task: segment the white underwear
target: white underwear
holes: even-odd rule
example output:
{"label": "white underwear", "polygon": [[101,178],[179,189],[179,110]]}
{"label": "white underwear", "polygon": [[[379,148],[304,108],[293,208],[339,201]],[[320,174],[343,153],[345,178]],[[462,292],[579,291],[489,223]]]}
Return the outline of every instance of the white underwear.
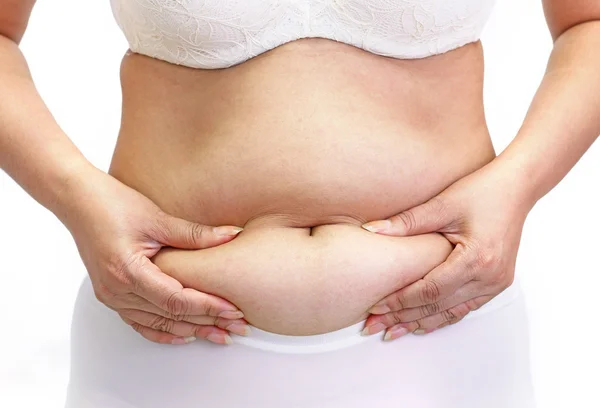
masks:
{"label": "white underwear", "polygon": [[528,326],[523,296],[517,283],[487,305],[456,324],[424,336],[408,335],[391,342],[382,342],[382,335],[360,336],[363,322],[334,332],[312,336],[288,336],[271,333],[253,327],[251,337],[232,336],[234,344],[226,347],[200,340],[184,346],[161,345],[149,342],[124,323],[115,312],[95,300],[90,281],[86,279],[80,289],[73,318],[71,350],[71,374],[66,407],[71,408],[312,408],[395,407],[434,408],[534,408],[533,389],[530,375]]}

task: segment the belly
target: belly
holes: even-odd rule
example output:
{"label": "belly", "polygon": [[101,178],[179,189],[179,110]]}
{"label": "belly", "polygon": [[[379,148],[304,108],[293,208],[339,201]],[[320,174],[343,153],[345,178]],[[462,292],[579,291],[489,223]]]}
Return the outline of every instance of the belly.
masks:
{"label": "belly", "polygon": [[459,178],[489,162],[494,156],[483,114],[481,48],[476,43],[447,54],[417,61],[392,60],[328,40],[311,39],[292,42],[237,66],[222,70],[195,70],[128,53],[122,63],[123,111],[121,130],[109,173],[154,200],[164,211],[189,220],[211,225],[235,224],[246,229],[230,243],[211,249],[188,251],[165,248],[153,259],[159,267],[188,286],[224,297],[242,309],[251,323],[265,330],[286,334],[317,334],[347,326],[365,317],[368,308],[386,295],[419,278],[445,259],[452,247],[441,235],[433,234],[409,238],[393,238],[371,234],[359,228],[363,222],[388,217],[427,200]]}
{"label": "belly", "polygon": [[419,279],[446,258],[453,246],[440,234],[429,234],[413,237],[395,238],[372,234],[353,224],[331,224],[309,228],[249,226],[232,241],[221,246],[202,250],[163,249],[152,259],[162,270],[177,279],[184,285],[231,300],[244,312],[247,320],[255,326],[268,331],[291,335],[319,334],[347,327],[367,317],[366,310],[388,294]]}

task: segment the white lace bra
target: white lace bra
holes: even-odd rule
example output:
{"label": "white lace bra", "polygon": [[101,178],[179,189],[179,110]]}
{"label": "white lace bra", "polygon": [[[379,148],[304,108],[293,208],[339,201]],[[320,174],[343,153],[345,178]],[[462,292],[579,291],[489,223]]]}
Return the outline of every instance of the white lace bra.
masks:
{"label": "white lace bra", "polygon": [[211,69],[233,66],[285,43],[301,38],[320,37],[346,43],[380,55],[398,58],[420,58],[445,52],[478,39],[492,9],[495,0],[111,0],[113,13],[127,40],[132,51],[189,67]]}

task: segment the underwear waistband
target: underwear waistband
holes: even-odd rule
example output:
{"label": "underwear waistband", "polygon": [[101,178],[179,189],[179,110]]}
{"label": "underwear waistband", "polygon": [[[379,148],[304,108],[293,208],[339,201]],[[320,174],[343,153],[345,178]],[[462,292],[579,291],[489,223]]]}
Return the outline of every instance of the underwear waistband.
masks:
{"label": "underwear waistband", "polygon": [[[315,335],[299,336],[283,335],[262,330],[251,325],[251,336],[239,336],[232,333],[233,343],[273,352],[300,354],[310,354],[337,350],[369,341],[381,340],[384,334],[383,332],[377,335],[367,336],[362,336],[361,332],[364,327],[364,320],[353,325],[331,332]],[[516,278],[512,285],[479,309],[471,312],[464,319],[476,318],[504,307],[510,304],[519,297],[522,292],[520,281]]]}

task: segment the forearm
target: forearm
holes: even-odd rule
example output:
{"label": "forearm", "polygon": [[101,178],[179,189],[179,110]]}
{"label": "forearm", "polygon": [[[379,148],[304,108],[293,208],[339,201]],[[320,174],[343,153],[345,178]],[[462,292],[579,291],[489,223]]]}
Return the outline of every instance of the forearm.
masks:
{"label": "forearm", "polygon": [[0,168],[5,171],[35,199],[62,219],[64,208],[63,201],[70,184],[79,174],[93,166],[89,163],[61,129],[42,100],[36,89],[30,74],[26,61],[16,43],[0,35]]}
{"label": "forearm", "polygon": [[555,42],[543,80],[532,102],[522,126],[514,140],[498,157],[495,162],[512,174],[513,186],[523,198],[532,205],[559,183],[596,139],[600,133],[600,22],[595,21],[578,25],[564,32]]}

